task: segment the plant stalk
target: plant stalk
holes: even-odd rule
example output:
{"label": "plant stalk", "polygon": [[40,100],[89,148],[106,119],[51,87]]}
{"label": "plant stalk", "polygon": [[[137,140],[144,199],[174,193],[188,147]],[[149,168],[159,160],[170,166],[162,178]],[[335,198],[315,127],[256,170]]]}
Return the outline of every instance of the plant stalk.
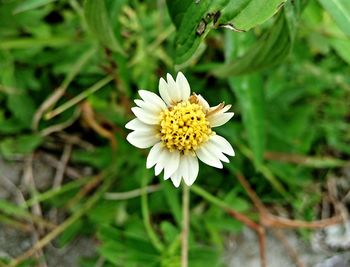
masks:
{"label": "plant stalk", "polygon": [[189,191],[189,186],[185,185],[183,186],[182,207],[182,216],[183,214],[182,221],[182,228],[181,249],[181,267],[188,267],[188,253],[189,249],[188,245],[189,233],[189,224],[190,220],[189,209],[189,195],[190,189]]}

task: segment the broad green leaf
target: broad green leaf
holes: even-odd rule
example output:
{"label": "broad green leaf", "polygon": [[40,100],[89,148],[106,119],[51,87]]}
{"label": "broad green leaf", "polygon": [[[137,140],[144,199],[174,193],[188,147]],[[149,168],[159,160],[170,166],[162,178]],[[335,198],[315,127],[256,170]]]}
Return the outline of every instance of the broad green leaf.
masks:
{"label": "broad green leaf", "polygon": [[[233,29],[238,29],[244,31],[248,30],[262,23],[276,13],[285,0],[243,0],[239,1],[219,0],[215,1],[211,0],[203,0],[201,1],[192,1],[188,6],[187,10],[183,13],[185,9],[174,3],[168,4],[169,10],[175,25],[178,29],[175,39],[176,58],[175,63],[181,65],[190,60],[192,56],[196,51],[198,47],[210,30],[210,28],[217,28],[225,25]],[[180,13],[176,16],[176,10]]]}
{"label": "broad green leaf", "polygon": [[6,158],[11,158],[15,156],[28,154],[29,153],[33,151],[43,142],[43,138],[39,135],[21,135],[23,136],[15,137],[10,137],[3,139],[0,143],[0,153]]}
{"label": "broad green leaf", "polygon": [[202,20],[207,12],[209,13],[210,6],[212,1],[208,0],[204,1],[200,1],[199,3],[192,2],[183,16],[177,32],[175,38],[175,52],[176,54],[175,63],[179,65],[184,63],[189,60],[196,51],[201,42],[209,31],[209,27],[206,27],[206,23]]}
{"label": "broad green leaf", "polygon": [[27,11],[43,6],[52,2],[57,1],[58,0],[25,0],[16,7],[14,11],[14,14],[16,14]]}
{"label": "broad green leaf", "polygon": [[240,105],[243,119],[244,126],[246,131],[249,144],[254,154],[254,164],[259,165],[262,163],[265,145],[265,104],[263,87],[261,77],[257,75],[247,75],[242,77],[230,78],[229,81],[230,87],[237,97]]}
{"label": "broad green leaf", "polygon": [[166,2],[170,16],[176,28],[178,28],[180,25],[184,15],[189,7],[193,1],[194,0],[167,0]]}
{"label": "broad green leaf", "polygon": [[105,0],[86,0],[84,7],[85,17],[88,25],[91,31],[98,39],[102,44],[110,49],[115,52],[124,53],[122,46],[118,41],[113,31],[112,23],[109,18]]}
{"label": "broad green leaf", "polygon": [[[336,38],[332,39],[331,38],[330,42],[332,46],[340,57],[346,62],[350,65],[350,39],[334,39]],[[349,25],[350,27],[350,24]]]}
{"label": "broad green leaf", "polygon": [[350,36],[350,1],[348,0],[319,0],[320,3],[325,9],[333,18],[341,30],[348,36]]}
{"label": "broad green leaf", "polygon": [[18,119],[21,123],[23,125],[30,127],[33,115],[35,111],[35,106],[33,102],[33,99],[25,92],[15,92],[17,93],[12,93],[8,94],[8,98],[7,105],[16,119]]}
{"label": "broad green leaf", "polygon": [[220,77],[226,77],[234,75],[239,75],[254,72],[280,63],[288,56],[292,47],[299,15],[299,7],[295,1],[295,6],[287,3],[282,12],[277,17],[275,22],[268,32],[262,35],[260,39],[239,58],[227,64],[219,66],[212,71],[215,76]]}
{"label": "broad green leaf", "polygon": [[218,20],[218,24],[232,24],[235,29],[239,30],[246,31],[264,22],[275,14],[279,9],[287,0],[240,0],[238,1],[227,1],[227,5],[221,10],[222,16]]}
{"label": "broad green leaf", "polygon": [[109,261],[119,266],[138,266],[134,263],[141,264],[144,266],[151,266],[159,260],[156,249],[155,251],[152,245],[146,241],[135,234],[131,234],[113,227],[107,226],[102,226],[98,233],[98,237],[102,242],[102,243],[99,249],[100,253]]}

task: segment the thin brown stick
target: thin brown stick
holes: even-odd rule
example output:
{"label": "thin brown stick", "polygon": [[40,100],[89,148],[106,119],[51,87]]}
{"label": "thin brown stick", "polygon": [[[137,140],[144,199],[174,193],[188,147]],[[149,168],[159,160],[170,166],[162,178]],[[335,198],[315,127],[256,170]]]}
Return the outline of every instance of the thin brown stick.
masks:
{"label": "thin brown stick", "polygon": [[342,218],[341,217],[337,215],[327,219],[318,220],[314,221],[310,221],[294,220],[286,218],[276,216],[269,213],[267,214],[260,214],[260,223],[264,226],[270,228],[282,228],[286,229],[291,228],[306,228],[313,229],[322,228],[342,222]]}
{"label": "thin brown stick", "polygon": [[93,179],[86,184],[73,198],[69,200],[69,202],[64,207],[68,209],[73,206],[81,199],[91,191],[94,189],[101,183],[102,179],[101,175],[96,175]]}
{"label": "thin brown stick", "polygon": [[[58,159],[54,156],[50,154],[41,151],[39,152],[40,158],[44,161],[49,165],[54,168],[59,168],[60,164],[61,164],[59,159]],[[64,173],[68,178],[75,179],[81,178],[83,176],[79,171],[75,169],[70,166],[66,166],[65,170],[64,168]]]}
{"label": "thin brown stick", "polygon": [[272,160],[277,161],[284,162],[301,165],[317,168],[332,167],[341,167],[349,163],[346,161],[335,158],[325,157],[313,157],[300,155],[296,154],[292,154],[279,152],[270,152],[272,151],[264,153],[264,158],[268,160]]}
{"label": "thin brown stick", "polygon": [[88,101],[84,101],[81,105],[82,113],[82,118],[87,125],[93,130],[101,136],[109,140],[112,148],[113,149],[115,150],[117,145],[115,137],[113,132],[108,130],[100,125],[97,121],[93,110],[91,106]]}
{"label": "thin brown stick", "polygon": [[[337,215],[333,217],[328,219],[324,219],[310,222],[297,220],[293,220],[276,216],[270,213],[253,189],[251,187],[248,182],[242,174],[238,173],[236,176],[239,181],[246,191],[249,197],[258,211],[259,215],[260,215],[258,224],[254,222],[248,218],[246,216],[232,210],[228,211],[230,215],[243,222],[243,223],[257,232],[259,240],[259,245],[261,266],[267,267],[266,259],[265,242],[266,237],[265,232],[267,228],[312,228],[310,229],[318,228],[322,228],[342,222],[341,216]],[[295,255],[290,255],[296,259]],[[290,249],[286,251],[292,251]],[[298,265],[301,267],[304,265]]]}
{"label": "thin brown stick", "polygon": [[308,221],[294,220],[277,216],[271,214],[251,187],[245,178],[242,174],[237,174],[236,176],[239,181],[245,189],[248,195],[252,201],[259,212],[260,218],[260,224],[265,227],[272,228],[322,228],[339,223],[342,221],[341,217],[337,215],[331,218],[309,222]]}
{"label": "thin brown stick", "polygon": [[305,265],[300,259],[297,252],[289,243],[285,236],[281,230],[277,229],[278,230],[273,230],[272,232],[279,241],[281,242],[290,258],[294,262],[297,267],[306,267]]}
{"label": "thin brown stick", "polygon": [[71,153],[72,149],[72,145],[70,144],[66,144],[64,147],[61,158],[57,167],[55,175],[53,184],[53,188],[57,188],[61,187],[62,182],[64,177],[64,175]]}
{"label": "thin brown stick", "polygon": [[239,181],[246,191],[248,195],[253,202],[253,203],[260,213],[268,213],[268,211],[265,206],[255,192],[251,187],[247,181],[242,174],[238,173],[236,176]]}
{"label": "thin brown stick", "polygon": [[266,245],[265,229],[261,226],[246,216],[238,212],[231,209],[227,210],[227,212],[230,216],[240,221],[250,228],[256,232],[258,236],[259,242],[260,259],[261,267],[265,267],[267,266],[266,257],[266,253],[265,249]]}
{"label": "thin brown stick", "polygon": [[260,259],[261,267],[267,267],[266,250],[266,231],[264,227],[259,226],[257,233],[258,235],[259,243]]}
{"label": "thin brown stick", "polygon": [[[34,179],[33,166],[33,160],[34,154],[32,153],[26,158],[25,163],[23,179],[25,185],[26,184],[32,196],[35,196],[37,193],[37,191]],[[37,229],[35,226],[33,221],[29,221],[32,229],[31,233],[32,235],[32,239],[33,243],[36,243],[40,238],[40,236],[44,234],[44,228],[38,224]],[[44,257],[43,258],[44,253],[43,253],[42,249],[38,249],[35,255],[38,261],[38,267],[47,267],[47,264]],[[39,203],[34,204],[31,209],[32,214],[38,216],[38,217],[42,217],[42,212],[41,207]],[[24,199],[23,197],[23,201],[24,203]]]}
{"label": "thin brown stick", "polygon": [[97,193],[89,199],[84,204],[81,209],[77,211],[70,217],[65,221],[54,229],[44,237],[34,244],[34,246],[12,261],[7,267],[15,267],[27,259],[33,256],[35,253],[43,248],[54,239],[69,227],[83,216],[87,211],[91,209],[100,198],[103,193],[107,190],[111,183],[104,183]]}

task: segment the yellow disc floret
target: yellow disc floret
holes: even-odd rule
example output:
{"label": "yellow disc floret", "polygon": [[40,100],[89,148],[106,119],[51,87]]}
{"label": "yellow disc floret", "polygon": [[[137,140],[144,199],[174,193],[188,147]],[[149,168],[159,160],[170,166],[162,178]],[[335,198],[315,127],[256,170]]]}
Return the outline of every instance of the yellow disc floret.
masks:
{"label": "yellow disc floret", "polygon": [[195,150],[200,145],[208,140],[212,132],[204,111],[202,106],[196,103],[192,103],[189,101],[185,101],[179,103],[176,105],[161,113],[160,132],[161,139],[165,145],[170,151],[174,150],[178,150],[182,152],[187,152]]}

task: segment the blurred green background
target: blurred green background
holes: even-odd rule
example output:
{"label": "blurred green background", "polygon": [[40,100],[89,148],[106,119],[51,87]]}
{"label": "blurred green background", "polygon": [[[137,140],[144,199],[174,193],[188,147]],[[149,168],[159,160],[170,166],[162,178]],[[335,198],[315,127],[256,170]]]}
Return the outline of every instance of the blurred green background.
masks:
{"label": "blurred green background", "polygon": [[[18,227],[32,223],[42,239],[53,231],[56,245],[64,248],[78,236],[87,236],[95,240],[96,250],[91,257],[81,259],[76,266],[94,266],[102,258],[105,266],[179,266],[181,222],[181,191],[144,168],[147,151],[134,148],[125,139],[128,132],[123,126],[133,117],[130,110],[139,88],[157,92],[159,78],[182,70],[187,78],[193,91],[202,94],[212,106],[224,101],[232,106],[235,116],[229,123],[217,129],[234,147],[236,155],[221,171],[202,164],[195,186],[225,202],[234,209],[256,219],[252,203],[234,175],[239,172],[245,176],[264,203],[271,208],[284,207],[289,217],[304,220],[319,219],[328,176],[340,174],[349,160],[350,150],[350,2],[345,0],[280,1],[276,0],[207,1],[75,0],[0,0],[0,154],[2,159],[32,164],[43,154],[56,158],[57,166],[46,187],[39,189],[30,181],[19,204],[10,196],[0,201],[0,223]],[[223,209],[193,192],[191,200],[190,266],[220,266],[227,234],[240,232],[243,225],[227,215]],[[53,209],[59,214],[54,227],[45,227]],[[25,259],[21,266],[35,266],[32,260]],[[32,207],[40,207],[41,215],[32,215]],[[0,259],[5,265],[19,255]]]}

